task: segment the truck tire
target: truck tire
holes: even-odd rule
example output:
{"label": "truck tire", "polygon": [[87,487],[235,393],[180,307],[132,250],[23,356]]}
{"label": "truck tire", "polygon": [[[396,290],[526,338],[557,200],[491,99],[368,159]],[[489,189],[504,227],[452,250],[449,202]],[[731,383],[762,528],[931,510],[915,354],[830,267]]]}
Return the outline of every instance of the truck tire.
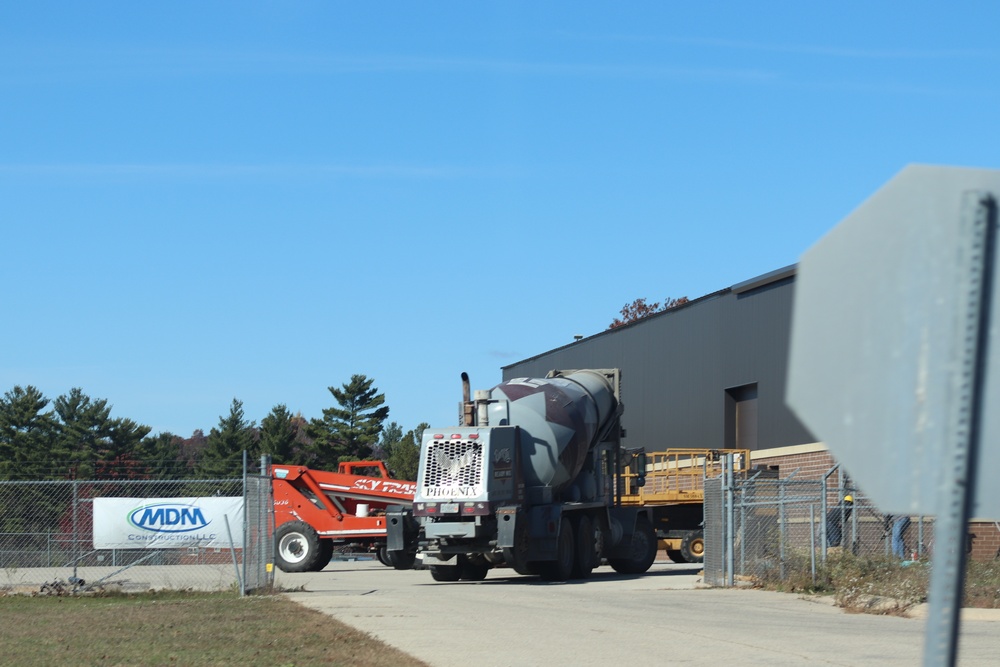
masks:
{"label": "truck tire", "polygon": [[391,568],[392,564],[389,558],[388,553],[386,545],[379,545],[376,550],[376,557],[378,561],[382,564]]}
{"label": "truck tire", "polygon": [[522,519],[515,528],[514,543],[514,547],[505,547],[501,550],[506,563],[519,574],[524,575],[531,575],[538,574],[538,570],[535,563],[527,561],[526,556],[528,552],[528,541],[527,530]]}
{"label": "truck tire", "polygon": [[284,572],[303,572],[316,571],[326,566],[332,556],[332,542],[328,540],[321,540],[315,530],[305,522],[299,521],[293,521],[282,524],[275,530],[275,560],[278,567]]}
{"label": "truck tire", "polygon": [[576,555],[572,572],[572,577],[582,579],[588,578],[597,564],[598,556],[595,533],[592,522],[586,514],[581,514],[576,524]]}
{"label": "truck tire", "polygon": [[646,516],[639,516],[636,520],[635,529],[633,533],[630,548],[630,555],[625,558],[615,558],[609,559],[609,563],[615,571],[624,574],[641,574],[646,572],[655,560],[658,547],[656,535]]}
{"label": "truck tire", "polygon": [[404,570],[413,569],[416,561],[416,555],[415,551],[400,550],[402,551],[387,551],[387,557],[392,567],[397,570]]}
{"label": "truck tire", "polygon": [[682,563],[686,562],[684,559],[680,550],[668,549],[667,548],[666,552],[671,561],[675,563]]}
{"label": "truck tire", "polygon": [[486,561],[474,560],[464,556],[459,556],[458,567],[460,581],[481,581],[485,579],[491,566]]}
{"label": "truck tire", "polygon": [[568,518],[563,516],[560,522],[557,550],[557,558],[553,561],[544,561],[539,563],[541,577],[547,581],[565,581],[571,577],[576,561],[576,545],[572,525]]}
{"label": "truck tire", "polygon": [[681,556],[685,562],[692,563],[699,563],[703,562],[704,556],[704,536],[702,530],[688,532],[682,540],[681,547]]}
{"label": "truck tire", "polygon": [[457,565],[430,565],[429,570],[434,581],[443,582],[456,582],[460,580],[460,567]]}

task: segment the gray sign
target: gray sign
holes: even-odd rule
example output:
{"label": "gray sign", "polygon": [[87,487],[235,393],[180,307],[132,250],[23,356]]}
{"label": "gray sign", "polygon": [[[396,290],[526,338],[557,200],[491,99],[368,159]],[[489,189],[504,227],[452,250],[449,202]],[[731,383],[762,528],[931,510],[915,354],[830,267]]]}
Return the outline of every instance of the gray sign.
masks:
{"label": "gray sign", "polygon": [[[976,481],[971,516],[983,518],[1000,516],[1000,441],[1000,344],[995,323],[999,290],[978,292],[977,262],[986,262],[987,277],[992,269],[990,255],[984,261],[978,228],[996,225],[995,201],[1000,200],[1000,171],[912,165],[903,170],[802,256],[796,286],[788,390],[788,404],[827,445],[863,490],[884,510],[900,514],[937,514],[943,499],[942,489],[955,481],[957,433],[978,427],[967,420],[973,397],[981,397],[980,448],[970,473]],[[987,320],[977,348],[975,331],[980,314]],[[970,387],[970,370],[981,370],[981,386]]]}

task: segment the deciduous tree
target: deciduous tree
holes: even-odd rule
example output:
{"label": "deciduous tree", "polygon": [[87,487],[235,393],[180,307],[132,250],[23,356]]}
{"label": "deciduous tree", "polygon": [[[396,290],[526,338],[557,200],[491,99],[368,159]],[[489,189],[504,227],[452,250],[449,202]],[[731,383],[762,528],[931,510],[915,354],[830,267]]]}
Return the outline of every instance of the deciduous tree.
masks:
{"label": "deciduous tree", "polygon": [[639,298],[632,302],[625,305],[620,312],[620,316],[614,319],[608,328],[613,329],[620,327],[645,318],[656,313],[664,311],[685,304],[690,300],[686,297],[681,297],[676,299],[667,297],[662,304],[659,302],[647,303],[646,298]]}

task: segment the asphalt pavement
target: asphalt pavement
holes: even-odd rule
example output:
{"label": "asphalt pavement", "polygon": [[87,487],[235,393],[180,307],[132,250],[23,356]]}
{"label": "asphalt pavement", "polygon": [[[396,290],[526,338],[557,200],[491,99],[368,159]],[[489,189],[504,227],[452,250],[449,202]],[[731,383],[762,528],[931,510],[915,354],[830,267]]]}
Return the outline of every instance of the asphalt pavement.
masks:
{"label": "asphalt pavement", "polygon": [[[277,584],[289,590],[288,598],[328,614],[436,667],[552,665],[657,665],[673,663],[759,665],[921,665],[925,620],[846,613],[826,601],[789,594],[739,589],[713,589],[701,587],[700,566],[658,562],[644,576],[624,576],[602,566],[588,580],[552,584],[505,569],[493,569],[483,582],[436,583],[426,570],[395,571],[374,561],[333,561],[323,572],[304,574],[277,573]],[[959,665],[995,665],[1000,661],[1000,623],[990,620],[962,620]]]}

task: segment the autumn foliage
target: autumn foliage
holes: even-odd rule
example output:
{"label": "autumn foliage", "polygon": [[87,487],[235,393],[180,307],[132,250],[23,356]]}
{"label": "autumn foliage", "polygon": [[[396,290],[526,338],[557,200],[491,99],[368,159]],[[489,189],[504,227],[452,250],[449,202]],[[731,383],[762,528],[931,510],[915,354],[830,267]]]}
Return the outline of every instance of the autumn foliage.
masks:
{"label": "autumn foliage", "polygon": [[686,297],[681,297],[676,299],[668,297],[662,303],[658,302],[648,303],[645,298],[639,298],[623,307],[620,312],[620,317],[614,319],[608,328],[613,329],[623,326],[642,319],[649,316],[684,304],[690,300]]}

